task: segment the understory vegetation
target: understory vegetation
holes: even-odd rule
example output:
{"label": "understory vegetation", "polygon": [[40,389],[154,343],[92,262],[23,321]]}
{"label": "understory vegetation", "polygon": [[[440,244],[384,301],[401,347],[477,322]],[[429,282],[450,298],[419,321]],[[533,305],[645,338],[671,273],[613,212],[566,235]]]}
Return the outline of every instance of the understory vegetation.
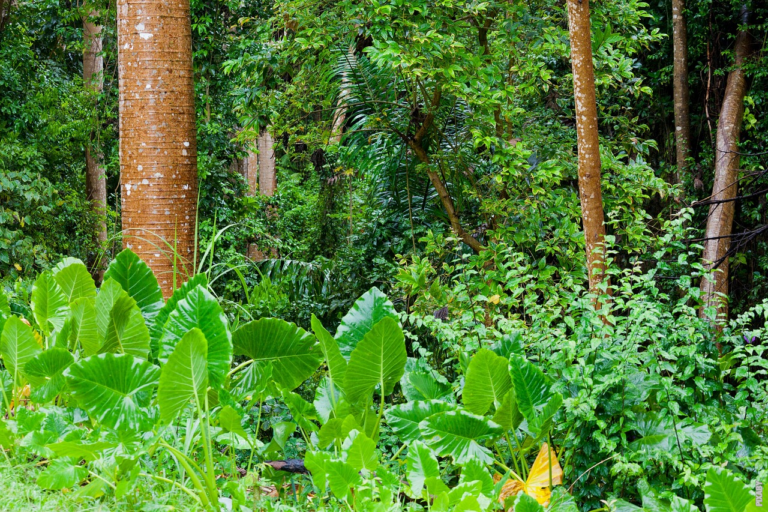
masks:
{"label": "understory vegetation", "polygon": [[[0,510],[139,510],[631,512],[765,512],[758,490],[768,488],[768,153],[768,8],[762,1],[704,0],[682,7],[687,26],[688,150],[679,158],[673,9],[681,0],[604,0],[591,3],[591,37],[600,200],[604,211],[598,265],[593,265],[583,203],[583,178],[568,12],[588,0],[478,1],[418,0],[190,0],[198,185],[193,254],[185,271],[174,239],[157,249],[173,261],[173,289],[131,248],[121,224],[126,202],[121,155],[118,1],[0,0]],[[83,78],[83,22],[99,25],[100,87]],[[745,81],[733,152],[718,147],[736,74]],[[722,154],[737,155],[734,197],[722,199],[715,184]],[[95,155],[107,193],[105,208],[94,207],[85,155]],[[728,234],[712,236],[707,224],[726,203],[733,208]],[[256,159],[275,166],[274,195],[252,177]],[[707,243],[729,240],[719,261],[702,260]],[[707,293],[705,283],[718,281],[725,287]]]}

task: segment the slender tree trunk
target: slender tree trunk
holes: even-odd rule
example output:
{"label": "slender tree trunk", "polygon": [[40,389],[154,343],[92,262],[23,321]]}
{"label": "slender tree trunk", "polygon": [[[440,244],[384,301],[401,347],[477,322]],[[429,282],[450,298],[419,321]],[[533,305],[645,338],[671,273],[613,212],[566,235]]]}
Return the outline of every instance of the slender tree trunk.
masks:
{"label": "slender tree trunk", "polygon": [[751,39],[746,29],[748,12],[745,5],[742,9],[742,22],[745,28],[737,36],[734,50],[735,54],[734,68],[729,74],[717,128],[715,159],[715,176],[711,200],[716,202],[710,206],[706,228],[703,255],[703,264],[708,271],[715,267],[719,270],[710,278],[702,278],[701,287],[703,304],[699,314],[703,318],[708,318],[713,322],[717,319],[707,316],[706,308],[717,307],[717,316],[723,318],[728,317],[728,306],[727,301],[729,264],[727,255],[729,248],[736,202],[732,201],[737,195],[739,166],[739,141],[744,109],[744,100],[747,90],[747,82],[743,66],[750,53]]}
{"label": "slender tree trunk", "polygon": [[258,182],[260,194],[270,197],[274,195],[277,189],[276,172],[276,166],[273,139],[268,129],[263,129],[260,133],[258,139]]}
{"label": "slender tree trunk", "polygon": [[567,0],[568,4],[569,22],[578,144],[578,174],[579,192],[583,219],[590,292],[599,293],[598,287],[605,278],[605,260],[604,250],[605,230],[600,178],[601,168],[595,86],[592,54],[589,0]]}
{"label": "slender tree trunk", "polygon": [[157,0],[117,0],[120,91],[120,153],[123,245],[134,251],[153,269],[166,298],[194,272],[196,210],[198,185],[197,176],[196,132],[189,0],[168,3]]}
{"label": "slender tree trunk", "polygon": [[686,20],[684,16],[685,0],[672,0],[673,34],[673,72],[674,106],[676,149],[676,158],[677,170],[675,176],[675,183],[680,183],[685,173],[686,164],[690,154],[690,128],[689,105],[688,68]]}
{"label": "slender tree trunk", "polygon": [[[95,238],[99,248],[103,249],[107,239],[107,219],[106,215],[107,201],[106,182],[101,152],[98,147],[88,145],[86,149],[86,192],[97,219]],[[101,26],[92,23],[87,16],[83,21],[84,52],[83,61],[83,77],[85,85],[95,93],[100,93],[103,88],[103,59],[101,55],[102,47]],[[97,284],[101,282],[105,268],[106,259],[99,254],[92,271]],[[91,12],[88,17],[93,18],[98,17],[98,12]],[[96,134],[93,130],[90,137],[92,143],[96,138]]]}
{"label": "slender tree trunk", "polygon": [[[258,155],[249,152],[248,165],[248,173],[249,190],[252,195],[259,193],[269,197],[273,196],[277,189],[275,156],[273,139],[268,128],[260,131],[257,142]],[[272,248],[269,255],[260,249],[256,243],[248,245],[248,257],[254,261],[262,261],[270,257],[274,258],[278,257],[276,249]],[[277,214],[270,206],[266,216],[271,219]]]}
{"label": "slender tree trunk", "polygon": [[[342,74],[339,94],[335,111],[332,118],[331,135],[331,142],[340,143],[346,119],[347,106],[347,102],[351,92],[350,90],[351,86],[346,67]],[[346,60],[348,67],[354,66],[356,62],[355,52],[355,46],[351,44],[346,56]]]}

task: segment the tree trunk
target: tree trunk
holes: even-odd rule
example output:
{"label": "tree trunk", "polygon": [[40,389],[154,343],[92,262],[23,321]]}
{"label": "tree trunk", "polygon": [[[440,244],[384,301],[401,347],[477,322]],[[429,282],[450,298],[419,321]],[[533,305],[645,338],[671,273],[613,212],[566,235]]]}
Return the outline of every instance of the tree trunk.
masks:
{"label": "tree trunk", "polygon": [[742,9],[742,21],[744,28],[737,36],[734,50],[735,54],[734,69],[729,73],[717,129],[715,160],[715,176],[709,212],[706,228],[703,255],[703,265],[708,270],[715,268],[719,270],[710,278],[702,278],[701,287],[703,304],[699,315],[713,322],[717,319],[707,316],[706,308],[717,307],[717,317],[727,319],[728,307],[726,296],[728,291],[728,253],[736,202],[732,199],[736,197],[738,187],[739,157],[739,139],[744,110],[744,100],[747,90],[747,83],[743,65],[750,52],[751,40],[746,28],[748,12],[745,5]]}
{"label": "tree trunk", "polygon": [[276,170],[273,138],[267,129],[263,129],[260,133],[258,139],[258,170],[259,190],[261,194],[271,197],[275,194],[277,186],[276,175]]}
{"label": "tree trunk", "polygon": [[[259,193],[270,197],[274,195],[277,187],[276,176],[276,166],[273,139],[268,129],[262,129],[259,134],[257,142],[258,155],[249,152],[248,165],[248,172],[249,192],[253,195]],[[256,243],[251,243],[248,247],[248,257],[254,261],[262,261],[270,257],[275,258],[279,255],[273,247],[268,254],[259,249]],[[270,205],[267,214],[268,218],[273,218],[275,213]]]}
{"label": "tree trunk", "polygon": [[[342,74],[339,94],[335,111],[332,118],[331,135],[331,142],[340,143],[346,119],[347,105],[348,100],[351,93],[350,89],[351,87],[347,69],[345,68]],[[355,46],[351,45],[347,53],[346,58],[347,64],[350,68],[356,64],[355,50]]]}
{"label": "tree trunk", "polygon": [[605,229],[600,178],[601,168],[594,74],[592,56],[589,0],[568,0],[569,23],[578,145],[578,175],[579,191],[583,220],[590,291],[599,295],[598,285],[605,279],[605,258],[604,251]]}
{"label": "tree trunk", "polygon": [[[106,215],[107,201],[106,184],[104,168],[102,164],[102,155],[100,149],[89,145],[86,149],[86,192],[97,220],[95,239],[100,249],[104,249],[107,238],[107,219]],[[103,59],[100,54],[102,47],[101,26],[92,23],[87,16],[83,21],[84,52],[83,61],[83,78],[85,86],[97,94],[103,90]],[[100,284],[106,267],[106,258],[99,254],[92,269],[93,276],[97,283]],[[88,17],[93,18],[98,17],[98,12],[91,12]],[[93,130],[90,137],[92,143],[96,138],[96,134]]]}
{"label": "tree trunk", "polygon": [[196,207],[198,191],[196,145],[196,132],[189,0],[168,3],[159,1],[117,0],[120,91],[120,154],[123,246],[134,250],[153,270],[166,298],[194,272]]}
{"label": "tree trunk", "polygon": [[684,175],[687,161],[690,155],[690,129],[689,106],[688,67],[686,22],[684,16],[685,0],[672,0],[673,34],[673,72],[674,106],[676,149],[676,159],[677,169],[674,179],[675,183],[680,183]]}

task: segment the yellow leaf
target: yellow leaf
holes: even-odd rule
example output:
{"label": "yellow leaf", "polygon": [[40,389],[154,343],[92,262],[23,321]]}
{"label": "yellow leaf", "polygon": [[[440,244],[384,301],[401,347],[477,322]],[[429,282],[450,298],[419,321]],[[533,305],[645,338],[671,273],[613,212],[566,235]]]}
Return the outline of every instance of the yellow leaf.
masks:
{"label": "yellow leaf", "polygon": [[14,263],[14,267],[15,267],[17,271],[22,271],[22,268],[20,264],[16,263]]}
{"label": "yellow leaf", "polygon": [[516,478],[508,480],[503,486],[499,496],[499,502],[503,504],[506,499],[510,497],[515,496],[522,491],[534,498],[541,504],[545,506],[549,503],[551,494],[550,481],[552,486],[562,484],[563,471],[557,459],[555,451],[549,448],[547,443],[544,443],[528,474],[526,481],[524,482]]}
{"label": "yellow leaf", "polygon": [[490,303],[497,304],[500,302],[500,296],[497,294],[495,294],[488,299]]}

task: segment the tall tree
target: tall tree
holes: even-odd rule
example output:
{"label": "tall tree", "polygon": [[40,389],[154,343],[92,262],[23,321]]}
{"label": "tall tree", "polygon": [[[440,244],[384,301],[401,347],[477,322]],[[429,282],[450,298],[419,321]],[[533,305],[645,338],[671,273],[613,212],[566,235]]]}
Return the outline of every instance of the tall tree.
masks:
{"label": "tall tree", "polygon": [[605,230],[601,186],[601,167],[594,73],[592,55],[590,12],[588,0],[568,0],[569,25],[576,117],[578,152],[578,180],[587,258],[590,291],[598,293],[598,286],[605,278],[605,256],[604,252]]}
{"label": "tall tree", "polygon": [[198,184],[197,173],[196,134],[190,12],[189,0],[166,2],[159,0],[117,0],[120,91],[120,156],[123,244],[137,253],[154,271],[166,297],[192,273],[195,249],[195,228]]}
{"label": "tall tree", "polygon": [[[103,247],[107,239],[107,220],[106,215],[107,201],[106,184],[104,168],[101,161],[101,152],[97,146],[87,146],[86,151],[86,192],[98,221],[95,235],[95,239],[99,247]],[[83,34],[84,44],[83,67],[83,78],[85,85],[95,94],[101,93],[103,86],[103,67],[101,27],[92,22],[99,17],[99,11],[93,11],[83,18]],[[99,283],[103,275],[105,258],[100,258],[93,269],[94,276]],[[96,139],[96,133],[94,129],[91,133],[91,142]]]}
{"label": "tall tree", "polygon": [[741,12],[742,27],[737,37],[734,49],[735,59],[733,67],[728,76],[726,88],[718,122],[715,153],[715,175],[706,228],[703,255],[703,264],[707,270],[718,269],[712,277],[702,279],[701,286],[703,304],[700,313],[701,318],[708,318],[706,310],[713,307],[717,309],[717,317],[728,318],[728,304],[724,297],[728,291],[729,252],[737,191],[740,158],[739,151],[739,140],[744,111],[744,100],[747,90],[747,81],[743,65],[750,54],[751,40],[747,30],[748,12],[745,5]]}
{"label": "tall tree", "polygon": [[672,0],[673,36],[673,85],[677,170],[675,176],[675,182],[680,183],[683,177],[686,166],[686,162],[690,155],[690,128],[689,105],[688,68],[687,41],[687,31],[684,13],[685,7],[685,0]]}

